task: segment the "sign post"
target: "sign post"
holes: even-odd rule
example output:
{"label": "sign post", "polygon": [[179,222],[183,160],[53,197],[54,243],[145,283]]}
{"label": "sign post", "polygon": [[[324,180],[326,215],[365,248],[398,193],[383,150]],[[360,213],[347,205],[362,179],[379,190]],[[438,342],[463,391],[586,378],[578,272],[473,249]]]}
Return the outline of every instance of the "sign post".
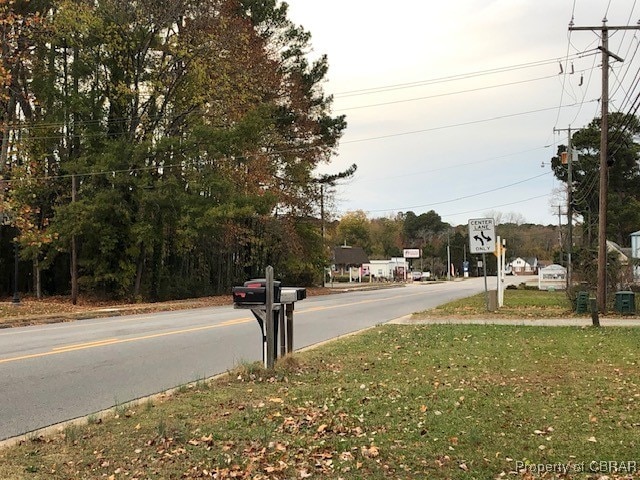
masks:
{"label": "sign post", "polygon": [[495,232],[495,226],[493,218],[482,218],[478,219],[469,219],[468,225],[470,253],[475,254],[483,254],[483,262],[485,294],[486,307],[489,311],[489,299],[487,283],[486,253],[493,253],[496,247]]}
{"label": "sign post", "polygon": [[502,307],[504,303],[504,291],[505,271],[506,249],[506,240],[500,238],[502,237],[498,236],[497,237],[496,249],[494,253],[497,259],[497,263],[498,267],[497,271],[498,275],[497,281],[498,295],[497,299],[498,301],[498,307]]}

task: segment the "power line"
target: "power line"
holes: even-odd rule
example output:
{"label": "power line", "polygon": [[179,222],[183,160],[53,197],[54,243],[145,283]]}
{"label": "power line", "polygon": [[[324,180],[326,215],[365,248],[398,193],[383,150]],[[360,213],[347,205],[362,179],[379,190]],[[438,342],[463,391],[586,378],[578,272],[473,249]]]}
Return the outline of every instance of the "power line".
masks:
{"label": "power line", "polygon": [[[479,76],[508,72],[522,69],[548,65],[557,63],[559,58],[553,58],[508,66],[485,70],[430,79],[420,81],[387,85],[383,86],[360,89],[353,90],[335,93],[333,98],[343,98],[351,96],[355,96],[373,94],[393,90],[418,87],[428,85],[472,78]],[[580,58],[585,55],[595,53],[595,50],[573,54],[573,58]]]}
{"label": "power line", "polygon": [[547,172],[503,186],[488,190],[452,199],[422,205],[408,206],[400,208],[391,208],[376,210],[369,210],[369,212],[398,211],[425,208],[446,204],[491,193],[518,185],[550,174],[552,172]]}
{"label": "power line", "polygon": [[540,77],[532,79],[523,80],[488,86],[439,94],[422,97],[372,104],[350,107],[341,108],[334,111],[338,112],[390,105],[437,98],[486,90],[529,83],[558,77],[554,74],[549,76]]}
{"label": "power line", "polygon": [[[341,144],[348,144],[392,138],[440,130],[457,127],[473,125],[487,122],[500,120],[525,115],[554,110],[559,107],[554,106],[540,109],[494,117],[491,118],[441,126],[392,134],[345,141],[341,142]],[[580,104],[571,104],[569,105],[565,105],[564,108],[569,108]],[[597,102],[597,99],[585,103]]]}
{"label": "power line", "polygon": [[[485,207],[467,211],[454,213],[444,213],[440,216],[454,217],[455,216],[468,214],[483,211],[509,206],[520,204],[528,202],[532,200],[543,198],[548,196],[550,194],[544,194],[525,199],[493,206]],[[366,213],[385,212],[410,211],[410,209],[416,207],[408,207],[400,209],[372,210],[367,210]],[[343,214],[348,212],[349,210],[345,211],[342,211]]]}
{"label": "power line", "polygon": [[453,164],[427,170],[415,171],[406,174],[389,176],[388,174],[382,178],[386,179],[390,179],[408,177],[414,177],[425,174],[452,169],[458,169],[462,167],[480,164],[512,157],[519,155],[549,148],[552,145],[546,145],[538,147],[488,158],[477,161]]}
{"label": "power line", "polygon": [[476,209],[467,211],[450,214],[444,214],[440,216],[455,216],[473,213],[481,211],[484,211],[502,207],[515,205],[525,203],[536,199],[543,198],[548,196],[548,194],[540,195],[517,201],[498,205]]}

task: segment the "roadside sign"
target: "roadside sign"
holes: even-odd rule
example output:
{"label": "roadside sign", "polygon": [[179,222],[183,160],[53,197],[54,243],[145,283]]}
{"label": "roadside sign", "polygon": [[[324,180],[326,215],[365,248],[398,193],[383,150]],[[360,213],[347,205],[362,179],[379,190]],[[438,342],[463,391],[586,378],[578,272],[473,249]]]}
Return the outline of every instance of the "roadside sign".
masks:
{"label": "roadside sign", "polygon": [[491,218],[483,218],[479,219],[471,219],[468,221],[469,237],[470,253],[474,254],[481,253],[492,253],[496,250],[495,229],[494,220]]}
{"label": "roadside sign", "polygon": [[405,259],[410,258],[420,258],[421,254],[420,249],[404,249],[403,252],[403,256]]}

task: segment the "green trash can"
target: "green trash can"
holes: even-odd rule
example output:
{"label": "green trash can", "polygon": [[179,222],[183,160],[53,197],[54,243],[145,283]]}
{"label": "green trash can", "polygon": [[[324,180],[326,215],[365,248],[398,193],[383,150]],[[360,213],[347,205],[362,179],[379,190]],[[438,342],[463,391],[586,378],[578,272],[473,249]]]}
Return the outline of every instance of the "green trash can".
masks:
{"label": "green trash can", "polygon": [[576,313],[581,314],[589,312],[589,292],[583,291],[578,292],[576,299]]}
{"label": "green trash can", "polygon": [[625,314],[635,314],[635,293],[631,291],[620,291],[615,293],[615,309],[618,313]]}

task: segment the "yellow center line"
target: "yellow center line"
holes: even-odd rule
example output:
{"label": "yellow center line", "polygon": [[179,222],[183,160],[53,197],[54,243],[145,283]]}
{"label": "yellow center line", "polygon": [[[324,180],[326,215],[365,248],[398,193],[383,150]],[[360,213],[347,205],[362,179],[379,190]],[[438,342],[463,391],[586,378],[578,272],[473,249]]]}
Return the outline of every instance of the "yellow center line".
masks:
{"label": "yellow center line", "polygon": [[54,348],[50,351],[8,358],[4,359],[0,359],[0,364],[14,362],[22,360],[38,358],[81,350],[111,345],[127,343],[144,340],[194,332],[241,324],[253,321],[253,319],[245,317],[246,318],[239,318],[220,323],[220,324],[176,330],[172,331],[124,339],[111,339],[102,341],[58,347]]}
{"label": "yellow center line", "polygon": [[405,298],[424,294],[424,291],[419,293],[398,295],[382,298],[363,300],[360,301],[341,304],[329,306],[324,306],[304,308],[299,310],[294,310],[298,313],[305,313],[321,311],[347,307],[358,305],[381,302],[401,298]]}
{"label": "yellow center line", "polygon": [[[114,338],[85,343],[79,344],[75,344],[53,348],[49,351],[2,359],[0,359],[0,364],[14,362],[22,360],[45,357],[58,354],[87,349],[151,339],[200,331],[242,324],[254,321],[254,318],[244,317],[230,320],[217,324],[178,330],[123,339]],[[422,295],[423,291],[419,293],[395,295],[390,297],[364,300],[336,305],[328,306],[313,307],[305,309],[296,310],[297,313],[307,313],[340,308],[371,303],[375,303],[400,298],[404,298],[417,295]]]}
{"label": "yellow center line", "polygon": [[72,345],[65,346],[52,348],[53,351],[62,350],[71,350],[87,348],[95,346],[100,346],[106,344],[112,343],[118,340],[116,337],[111,339],[107,339],[98,341]]}

